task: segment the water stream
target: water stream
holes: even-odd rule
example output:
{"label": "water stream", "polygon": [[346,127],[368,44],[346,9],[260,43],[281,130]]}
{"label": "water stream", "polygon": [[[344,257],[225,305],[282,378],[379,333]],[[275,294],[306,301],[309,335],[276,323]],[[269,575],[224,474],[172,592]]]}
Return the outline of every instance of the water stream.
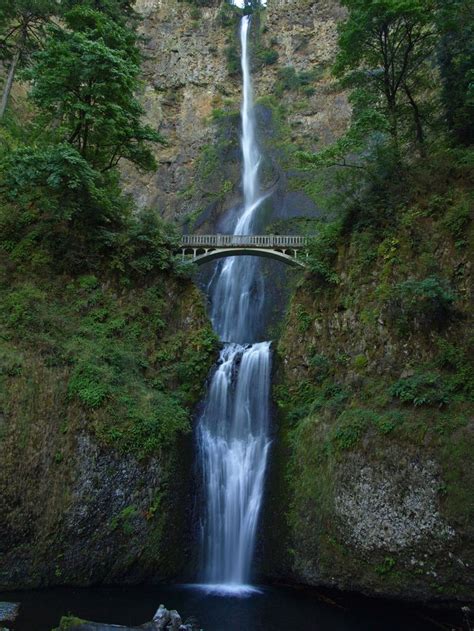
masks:
{"label": "water stream", "polygon": [[[224,343],[217,368],[213,376],[198,427],[199,456],[203,475],[205,509],[202,522],[202,581],[216,591],[230,593],[248,590],[257,528],[263,494],[265,473],[269,446],[269,397],[271,362],[270,342],[255,340],[265,298],[265,289],[257,257],[229,257],[219,264],[209,286],[212,324]],[[261,156],[257,143],[248,43],[251,17],[243,16],[241,24],[241,58],[243,81],[243,96],[241,112],[242,128],[241,144],[243,159],[242,179],[243,203],[235,223],[233,235],[253,234],[259,209],[265,195],[260,192],[259,175]]]}

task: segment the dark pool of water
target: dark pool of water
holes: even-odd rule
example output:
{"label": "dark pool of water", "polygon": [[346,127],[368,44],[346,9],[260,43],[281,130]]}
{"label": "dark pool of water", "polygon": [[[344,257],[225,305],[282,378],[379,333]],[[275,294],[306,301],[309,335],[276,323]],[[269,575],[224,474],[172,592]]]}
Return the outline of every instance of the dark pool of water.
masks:
{"label": "dark pool of water", "polygon": [[441,628],[435,621],[428,620],[430,616],[416,608],[390,602],[357,598],[341,599],[330,594],[297,589],[265,587],[258,593],[243,597],[215,596],[184,586],[159,586],[96,588],[58,588],[35,591],[0,592],[0,600],[21,602],[20,614],[16,622],[9,626],[17,631],[49,631],[58,624],[61,616],[70,613],[89,620],[127,625],[139,625],[151,619],[161,602],[167,607],[177,609],[184,619],[190,616],[196,617],[204,631],[434,631]]}

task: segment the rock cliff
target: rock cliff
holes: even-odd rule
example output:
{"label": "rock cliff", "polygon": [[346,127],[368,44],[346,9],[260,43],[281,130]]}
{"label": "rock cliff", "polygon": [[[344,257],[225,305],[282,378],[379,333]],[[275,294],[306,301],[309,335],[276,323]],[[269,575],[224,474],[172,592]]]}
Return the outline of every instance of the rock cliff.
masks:
{"label": "rock cliff", "polygon": [[[446,203],[441,213],[411,207],[398,210],[402,218],[391,236],[363,228],[337,239],[336,267],[337,283],[332,285],[308,276],[295,294],[277,351],[278,364],[274,394],[278,411],[277,439],[266,514],[271,515],[271,525],[267,525],[267,572],[274,577],[292,576],[296,581],[400,598],[472,601],[474,580],[474,500],[474,479],[470,456],[474,447],[472,363],[471,275],[472,223],[461,245],[446,228],[445,213],[457,212],[463,203],[460,199]],[[451,307],[445,312],[441,296],[426,290],[437,283],[453,293]],[[286,553],[275,558],[274,549],[281,549],[284,540]],[[275,528],[275,516],[284,514],[279,529]]]}
{"label": "rock cliff", "polygon": [[11,287],[1,298],[9,307],[2,321],[2,350],[0,362],[0,513],[0,590],[63,584],[127,583],[152,578],[169,578],[182,572],[188,563],[191,526],[193,441],[189,417],[202,393],[208,371],[215,360],[215,341],[199,294],[190,282],[163,275],[146,287],[121,290],[87,277],[66,287],[51,280],[43,291],[35,290],[33,303],[26,287]]}
{"label": "rock cliff", "polygon": [[[177,0],[142,1],[136,4],[143,17],[142,27],[145,54],[143,100],[149,122],[157,127],[168,141],[168,146],[156,148],[159,171],[149,176],[125,169],[125,177],[129,188],[140,205],[154,207],[167,218],[194,224],[198,218],[202,224],[212,216],[211,224],[215,226],[218,217],[239,199],[240,161],[238,145],[241,84],[239,61],[238,15],[222,2],[202,9]],[[294,166],[289,158],[292,148],[315,148],[331,142],[345,130],[350,112],[344,93],[337,87],[328,70],[335,55],[338,21],[345,15],[337,2],[327,1],[322,2],[289,0],[285,2],[268,2],[268,8],[253,22],[254,82],[256,97],[260,99],[260,126],[261,144],[266,146],[268,167],[277,178]],[[275,206],[282,207],[281,197],[297,188],[285,179],[278,189],[279,199],[271,200]],[[305,211],[309,201],[300,198],[294,203]]]}

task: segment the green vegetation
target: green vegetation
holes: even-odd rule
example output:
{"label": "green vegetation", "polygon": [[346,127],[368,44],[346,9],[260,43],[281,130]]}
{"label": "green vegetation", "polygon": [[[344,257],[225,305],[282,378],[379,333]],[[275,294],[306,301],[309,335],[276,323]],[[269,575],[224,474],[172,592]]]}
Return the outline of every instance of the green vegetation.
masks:
{"label": "green vegetation", "polygon": [[278,79],[275,90],[277,95],[281,96],[286,91],[293,92],[297,92],[301,91],[305,96],[311,96],[316,92],[312,84],[315,81],[319,74],[319,70],[305,71],[298,73],[293,66],[287,66],[278,69]]}
{"label": "green vegetation", "polygon": [[[433,556],[426,542],[419,545],[437,576],[436,581],[410,564],[410,556],[382,544],[376,550],[364,550],[350,541],[351,524],[341,526],[338,507],[345,482],[365,467],[375,472],[400,457],[406,470],[413,463],[435,463],[439,476],[439,491],[436,498],[442,518],[455,528],[465,558],[474,558],[472,531],[465,514],[473,515],[474,482],[468,453],[473,449],[472,406],[474,399],[474,368],[470,294],[472,283],[471,261],[474,246],[473,207],[472,90],[473,56],[466,40],[472,36],[474,25],[473,7],[463,0],[442,3],[435,0],[344,0],[349,15],[339,29],[340,52],[333,73],[347,90],[353,108],[351,126],[340,139],[317,153],[296,150],[289,140],[284,148],[289,170],[303,169],[291,183],[292,190],[305,190],[325,213],[311,232],[316,235],[308,249],[308,270],[293,299],[279,345],[280,367],[273,395],[279,407],[285,448],[289,538],[293,570],[304,579],[314,575],[371,590],[399,595],[416,585],[427,593],[449,593],[454,580],[459,593],[469,593],[469,578],[452,577],[447,540]],[[304,88],[306,79],[288,67],[280,71],[280,90],[298,95]],[[406,486],[396,481],[393,502],[402,505]]]}
{"label": "green vegetation", "polygon": [[[40,48],[30,56],[24,76],[32,82],[28,98],[32,110],[28,120],[16,120],[22,112],[9,111],[0,130],[0,227],[0,250],[14,265],[37,268],[52,266],[58,272],[74,274],[100,270],[115,271],[116,266],[125,268],[127,255],[134,251],[154,260],[161,269],[170,268],[174,233],[168,226],[146,214],[137,216],[129,199],[119,189],[117,166],[120,160],[129,160],[142,169],[152,169],[155,165],[149,143],[163,141],[157,132],[141,123],[142,109],[134,95],[139,87],[140,55],[132,19],[126,26],[121,4],[110,2],[100,10],[84,6],[61,5],[61,27],[56,21],[41,31],[43,37]],[[144,252],[148,246],[162,252],[153,254]]]}
{"label": "green vegetation", "polygon": [[125,535],[131,535],[133,532],[133,520],[138,516],[138,512],[135,506],[127,506],[117,515],[111,520],[110,525],[111,529],[115,530],[119,527]]}
{"label": "green vegetation", "polygon": [[[194,290],[188,288],[188,298],[163,276],[154,276],[155,281],[140,288],[121,290],[100,282],[95,276],[81,276],[64,284],[64,279],[36,277],[34,283],[11,279],[4,275],[0,280],[0,295],[6,307],[0,318],[0,333],[3,361],[3,384],[8,393],[8,386],[26,370],[25,358],[36,352],[46,365],[60,372],[65,369],[68,376],[67,397],[71,405],[77,400],[89,414],[89,429],[102,441],[125,451],[132,451],[141,456],[150,454],[171,443],[177,434],[189,431],[189,411],[199,397],[216,345],[216,339],[205,323],[204,313],[192,305],[196,298]],[[178,326],[186,316],[185,312],[179,315],[177,300],[195,319],[196,329],[188,334],[170,327],[171,320]],[[172,287],[177,296],[171,300],[167,293]]]}
{"label": "green vegetation", "polygon": [[84,620],[72,615],[68,615],[61,618],[59,626],[52,631],[67,631],[76,626],[80,624],[84,624],[86,620]]}
{"label": "green vegetation", "polygon": [[271,48],[264,48],[260,47],[256,53],[256,57],[259,62],[263,65],[271,65],[275,64],[278,60],[278,52]]}
{"label": "green vegetation", "polygon": [[41,47],[41,42],[45,38],[47,25],[51,24],[53,16],[60,10],[59,3],[55,0],[6,0],[0,9],[0,60],[8,65],[8,70],[4,85],[0,103],[0,120],[4,117],[9,101],[11,92],[18,70],[30,66],[35,52]]}
{"label": "green vegetation", "polygon": [[340,224],[334,222],[332,223],[321,223],[317,230],[317,235],[310,240],[308,248],[308,268],[315,279],[327,284],[336,284],[340,281],[334,268],[334,264],[337,253],[337,247],[341,230]]}
{"label": "green vegetation", "polygon": [[435,276],[431,276],[422,280],[409,279],[394,286],[388,301],[388,311],[389,315],[403,333],[407,331],[414,324],[427,330],[435,328],[441,328],[446,325],[456,298],[454,293],[447,282]]}
{"label": "green vegetation", "polygon": [[[202,205],[209,204],[222,204],[228,195],[233,192],[235,184],[240,176],[239,166],[234,157],[238,142],[237,128],[239,123],[239,111],[231,100],[220,102],[221,107],[213,109],[210,121],[214,128],[215,138],[213,144],[206,144],[202,146],[197,162],[196,177],[191,188],[181,193],[185,197],[189,199],[198,195],[202,201]],[[188,226],[195,222],[202,210],[202,206],[187,218]]]}
{"label": "green vegetation", "polygon": [[[76,420],[87,417],[87,428],[100,441],[143,458],[173,444],[177,436],[190,430],[189,412],[197,400],[217,344],[194,289],[185,280],[172,252],[178,238],[176,229],[161,220],[157,210],[138,210],[120,188],[118,163],[127,160],[143,171],[156,168],[151,143],[164,142],[159,133],[141,122],[143,111],[137,99],[141,59],[136,29],[137,19],[127,1],[35,3],[30,26],[24,26],[25,4],[14,0],[0,14],[0,48],[10,60],[21,47],[22,78],[29,80],[28,113],[10,104],[0,126],[0,294],[3,307],[0,318],[1,374],[1,400],[6,410],[19,414],[13,394],[17,383],[27,378],[29,390],[34,391],[42,369],[55,371],[58,376],[57,413]],[[18,39],[17,32],[24,27],[35,43]],[[59,448],[53,460],[59,466],[66,455]],[[26,371],[29,362],[36,367],[28,379]],[[27,426],[30,413],[22,415]],[[191,324],[179,329],[186,319]],[[58,393],[65,381],[66,391]]]}

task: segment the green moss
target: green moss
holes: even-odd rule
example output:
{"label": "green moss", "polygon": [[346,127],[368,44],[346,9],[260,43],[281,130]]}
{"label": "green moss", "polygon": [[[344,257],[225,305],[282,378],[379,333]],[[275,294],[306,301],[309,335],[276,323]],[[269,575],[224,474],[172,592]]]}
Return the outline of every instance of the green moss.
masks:
{"label": "green moss", "polygon": [[114,516],[110,522],[111,530],[115,530],[119,527],[125,535],[130,535],[133,533],[133,521],[137,518],[138,514],[136,507],[131,505],[124,508],[118,515]]}
{"label": "green moss", "polygon": [[384,558],[383,562],[375,567],[375,571],[382,576],[394,571],[394,567],[396,566],[396,560],[392,557],[388,556]]}
{"label": "green moss", "polygon": [[368,358],[364,355],[358,355],[354,358],[353,363],[354,367],[358,370],[362,370],[366,368],[368,363]]}
{"label": "green moss", "polygon": [[51,631],[68,631],[79,625],[85,624],[86,621],[75,616],[70,615],[61,617],[59,626]]}
{"label": "green moss", "polygon": [[[122,290],[109,282],[101,284],[96,276],[88,275],[65,282],[51,278],[38,281],[33,292],[31,283],[21,281],[0,283],[0,293],[5,302],[15,308],[0,314],[0,333],[5,351],[0,354],[4,387],[1,396],[7,410],[11,405],[14,380],[21,374],[22,354],[35,354],[40,363],[60,371],[62,383],[67,384],[66,406],[80,405],[89,415],[89,428],[102,441],[143,457],[171,443],[177,434],[190,431],[189,417],[192,407],[198,400],[217,345],[216,338],[206,321],[204,311],[191,285],[186,283],[188,295],[179,291],[177,283],[172,290],[176,292],[169,303],[165,293],[175,282],[164,277],[132,292]],[[186,304],[195,315],[196,328],[188,333],[172,329],[178,315],[184,320]],[[37,385],[30,379],[23,387],[31,396]],[[25,428],[24,437],[28,434],[29,414],[21,413]]]}
{"label": "green moss", "polygon": [[452,236],[455,240],[455,248],[462,248],[467,245],[466,232],[467,226],[472,220],[472,195],[469,197],[462,197],[454,204],[449,207],[442,221],[442,225]]}

